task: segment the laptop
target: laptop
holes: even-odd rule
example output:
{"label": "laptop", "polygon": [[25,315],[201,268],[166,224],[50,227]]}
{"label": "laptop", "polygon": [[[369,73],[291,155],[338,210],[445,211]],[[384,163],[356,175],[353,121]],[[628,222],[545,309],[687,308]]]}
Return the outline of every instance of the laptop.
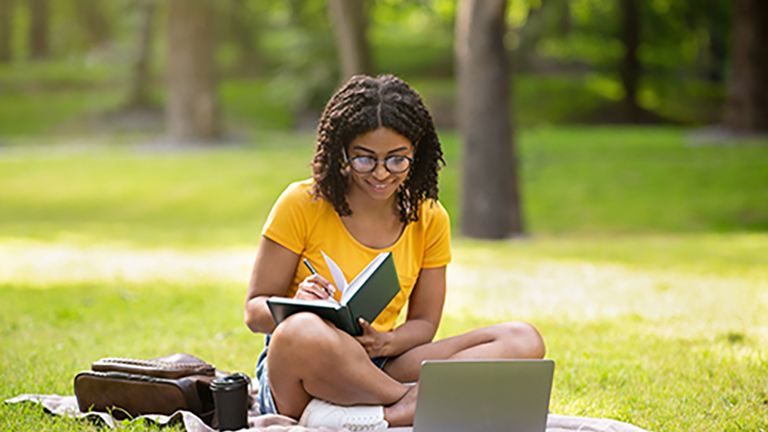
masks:
{"label": "laptop", "polygon": [[554,360],[540,360],[451,360],[422,362],[413,431],[414,432],[545,432],[554,370]]}

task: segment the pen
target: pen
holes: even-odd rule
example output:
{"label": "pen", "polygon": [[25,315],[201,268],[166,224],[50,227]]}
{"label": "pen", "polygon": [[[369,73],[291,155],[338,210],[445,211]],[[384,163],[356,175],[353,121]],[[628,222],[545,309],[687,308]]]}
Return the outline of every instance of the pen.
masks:
{"label": "pen", "polygon": [[[303,261],[304,265],[309,269],[312,274],[318,274],[307,258],[304,258]],[[333,298],[332,294],[326,287],[321,285],[321,287],[327,294]]]}

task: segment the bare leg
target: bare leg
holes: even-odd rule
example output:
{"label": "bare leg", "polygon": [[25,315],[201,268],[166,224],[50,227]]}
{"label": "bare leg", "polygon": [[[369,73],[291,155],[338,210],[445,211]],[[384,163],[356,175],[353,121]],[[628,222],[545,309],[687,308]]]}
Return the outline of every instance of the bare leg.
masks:
{"label": "bare leg", "polygon": [[304,409],[313,397],[341,405],[363,404],[368,405],[390,405],[401,399],[409,387],[385,374],[371,362],[362,346],[354,339],[311,313],[300,313],[290,317],[278,326],[272,336],[267,357],[267,365],[270,383],[277,408],[280,413],[296,418],[300,417]]}
{"label": "bare leg", "polygon": [[[385,371],[400,382],[418,382],[421,362],[425,360],[460,359],[488,359],[543,358],[545,353],[544,342],[536,329],[528,324],[520,322],[511,322],[480,329],[461,335],[416,347],[396,358],[392,359],[386,364]],[[405,426],[412,425],[415,411],[417,389],[415,385],[395,404],[385,407],[384,416],[391,426]]]}

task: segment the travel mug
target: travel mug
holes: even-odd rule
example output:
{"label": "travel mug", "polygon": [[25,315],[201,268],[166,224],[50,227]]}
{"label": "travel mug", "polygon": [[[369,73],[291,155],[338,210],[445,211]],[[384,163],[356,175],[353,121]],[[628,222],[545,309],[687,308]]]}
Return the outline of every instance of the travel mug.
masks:
{"label": "travel mug", "polygon": [[218,422],[218,429],[222,431],[227,430],[237,430],[249,427],[247,418],[248,408],[248,388],[250,381],[247,375],[240,373],[236,373],[231,375],[217,378],[213,380],[210,387],[213,394],[216,414]]}

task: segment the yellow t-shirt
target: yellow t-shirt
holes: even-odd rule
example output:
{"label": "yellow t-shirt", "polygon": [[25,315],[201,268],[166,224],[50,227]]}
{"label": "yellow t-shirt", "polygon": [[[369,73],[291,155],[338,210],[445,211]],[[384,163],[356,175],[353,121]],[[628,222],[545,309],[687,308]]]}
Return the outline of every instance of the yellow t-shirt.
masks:
{"label": "yellow t-shirt", "polygon": [[[395,321],[410,296],[421,270],[425,268],[435,268],[447,265],[451,261],[449,216],[439,202],[428,200],[419,207],[419,221],[409,223],[395,244],[385,249],[375,249],[362,245],[349,233],[331,204],[323,199],[314,199],[311,193],[312,179],[291,184],[278,199],[271,211],[262,233],[266,237],[300,255],[300,260],[306,257],[321,276],[334,283],[321,252],[327,254],[342,270],[347,281],[351,281],[371,261],[381,252],[392,252],[401,287],[400,291],[374,322],[373,327],[378,331],[389,331],[394,327]],[[299,265],[286,295],[293,298],[300,282],[310,275],[310,271],[303,265]],[[340,299],[340,294],[337,290],[335,298]]]}

